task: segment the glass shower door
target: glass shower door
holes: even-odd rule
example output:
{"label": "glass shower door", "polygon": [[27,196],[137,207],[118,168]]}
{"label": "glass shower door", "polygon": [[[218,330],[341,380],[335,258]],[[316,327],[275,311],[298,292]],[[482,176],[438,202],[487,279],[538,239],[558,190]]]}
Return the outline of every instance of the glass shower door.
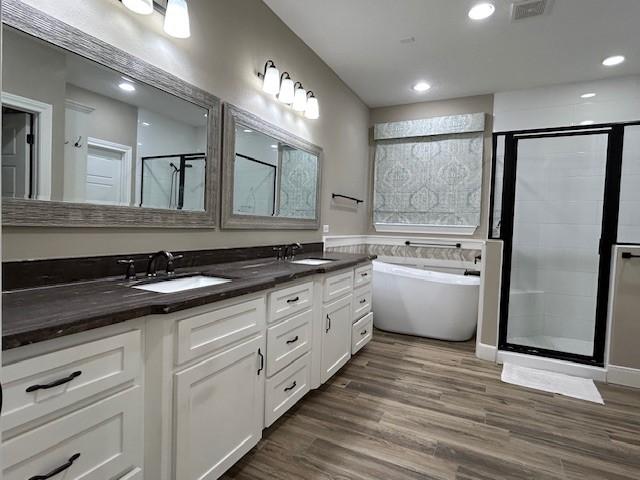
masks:
{"label": "glass shower door", "polygon": [[[609,220],[603,218],[606,213],[607,162],[610,136],[609,131],[599,131],[512,136],[505,166],[505,182],[509,175],[513,180],[503,200],[510,196],[506,214],[513,221],[504,226],[511,241],[505,241],[505,271],[502,279],[508,290],[503,292],[503,305],[507,314],[501,333],[501,347],[528,353],[556,353],[548,356],[571,357],[588,361],[601,356],[604,342],[598,343],[603,334],[602,301],[606,304],[609,252],[604,251],[603,239],[608,238],[603,229]],[[606,270],[606,278],[602,279],[602,272]]]}

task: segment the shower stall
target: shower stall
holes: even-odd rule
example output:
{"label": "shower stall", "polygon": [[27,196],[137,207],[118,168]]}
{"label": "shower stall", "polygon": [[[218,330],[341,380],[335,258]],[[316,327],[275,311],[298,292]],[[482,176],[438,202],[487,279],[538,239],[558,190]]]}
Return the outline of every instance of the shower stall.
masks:
{"label": "shower stall", "polygon": [[142,171],[140,182],[140,207],[180,210],[204,211],[205,174],[206,170],[206,155],[202,153],[186,153],[180,154],[149,156],[141,157]]}
{"label": "shower stall", "polygon": [[537,355],[597,366],[604,364],[612,247],[619,241],[618,230],[625,137],[637,136],[640,123],[625,123],[494,133],[493,187],[491,197],[491,238],[503,240],[503,262],[500,309],[499,346],[501,350]]}

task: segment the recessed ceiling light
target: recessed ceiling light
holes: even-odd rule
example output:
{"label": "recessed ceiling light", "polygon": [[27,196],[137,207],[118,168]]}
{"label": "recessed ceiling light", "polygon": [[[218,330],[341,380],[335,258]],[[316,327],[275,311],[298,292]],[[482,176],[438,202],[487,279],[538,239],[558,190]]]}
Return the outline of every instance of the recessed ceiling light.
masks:
{"label": "recessed ceiling light", "polygon": [[585,98],[584,99],[588,98],[592,98],[596,96],[596,93],[591,92],[589,93],[585,93],[581,95],[581,98]]}
{"label": "recessed ceiling light", "polygon": [[484,3],[479,3],[475,5],[469,10],[468,15],[470,19],[475,20],[482,20],[487,18],[491,16],[495,11],[495,7],[492,3],[486,2],[482,2]]}
{"label": "recessed ceiling light", "polygon": [[413,86],[413,90],[417,92],[424,92],[430,89],[432,87],[427,83],[422,81],[417,83]]}
{"label": "recessed ceiling light", "polygon": [[119,84],[119,88],[127,92],[131,92],[135,91],[135,86],[132,84],[127,82],[123,82]]}
{"label": "recessed ceiling light", "polygon": [[602,64],[605,66],[615,66],[620,64],[624,62],[625,61],[625,57],[621,55],[616,55],[614,56],[610,56],[603,60]]}
{"label": "recessed ceiling light", "polygon": [[586,121],[582,121],[581,120],[580,125],[593,125],[595,122],[592,120],[584,120]]}

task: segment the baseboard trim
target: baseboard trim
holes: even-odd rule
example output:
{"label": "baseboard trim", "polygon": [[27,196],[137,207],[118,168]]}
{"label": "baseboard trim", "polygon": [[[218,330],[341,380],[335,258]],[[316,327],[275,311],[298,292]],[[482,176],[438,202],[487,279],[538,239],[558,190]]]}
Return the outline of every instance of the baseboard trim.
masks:
{"label": "baseboard trim", "polygon": [[479,341],[476,345],[476,357],[483,360],[494,362],[496,362],[497,351],[498,351],[496,346],[484,344]]}
{"label": "baseboard trim", "polygon": [[637,388],[640,388],[640,369],[636,369],[612,365],[609,365],[607,369],[607,383],[615,384]]}
{"label": "baseboard trim", "polygon": [[500,350],[497,355],[497,362],[502,363],[508,361],[521,366],[550,371],[585,378],[589,378],[597,381],[604,382],[607,380],[607,370],[603,368],[586,365],[560,360]]}

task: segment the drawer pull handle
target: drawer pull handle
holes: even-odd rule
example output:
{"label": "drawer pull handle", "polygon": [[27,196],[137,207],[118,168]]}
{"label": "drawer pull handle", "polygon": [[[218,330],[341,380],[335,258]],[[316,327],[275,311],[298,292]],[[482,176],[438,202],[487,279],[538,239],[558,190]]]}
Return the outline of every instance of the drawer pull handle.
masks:
{"label": "drawer pull handle", "polygon": [[361,304],[365,304],[366,303],[366,299],[361,299],[359,303]]}
{"label": "drawer pull handle", "polygon": [[328,320],[326,328],[325,333],[328,333],[331,328],[331,319],[329,315],[327,314],[326,316],[327,322]]}
{"label": "drawer pull handle", "polygon": [[297,342],[299,338],[300,337],[296,336],[292,339],[285,342],[288,344],[291,344]]}
{"label": "drawer pull handle", "polygon": [[292,390],[297,386],[297,382],[295,381],[294,381],[291,386],[284,388],[284,391],[287,392]]}
{"label": "drawer pull handle", "polygon": [[363,272],[362,274],[361,272],[361,277],[367,277],[368,275],[368,273],[367,272]]}
{"label": "drawer pull handle", "polygon": [[28,480],[46,480],[51,478],[57,475],[70,468],[76,460],[80,457],[80,453],[76,453],[76,454],[69,458],[69,459],[65,464],[60,466],[45,475],[39,475],[33,476]]}
{"label": "drawer pull handle", "polygon": [[70,382],[74,379],[80,376],[83,373],[80,371],[76,371],[71,373],[68,377],[54,381],[48,384],[39,385],[39,384],[30,386],[26,390],[27,394],[41,389],[50,389]]}
{"label": "drawer pull handle", "polygon": [[363,336],[367,334],[367,330],[365,328],[365,330],[361,332],[361,336]]}
{"label": "drawer pull handle", "polygon": [[260,359],[260,366],[257,372],[258,376],[259,376],[261,372],[264,368],[264,356],[262,353],[260,347],[258,350],[258,355]]}
{"label": "drawer pull handle", "polygon": [[288,298],[287,303],[294,303],[299,301],[299,296],[294,297],[296,298],[289,299]]}

